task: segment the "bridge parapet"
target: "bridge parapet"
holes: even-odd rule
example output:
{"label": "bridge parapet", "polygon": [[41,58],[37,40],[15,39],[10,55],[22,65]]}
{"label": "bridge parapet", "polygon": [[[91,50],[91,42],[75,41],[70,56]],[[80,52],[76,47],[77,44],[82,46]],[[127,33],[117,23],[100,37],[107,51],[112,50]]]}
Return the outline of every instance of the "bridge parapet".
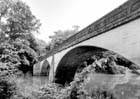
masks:
{"label": "bridge parapet", "polygon": [[56,47],[54,47],[52,51],[48,53],[45,57],[49,57],[51,55],[61,51],[70,47],[81,42],[93,37],[99,35],[119,26],[127,23],[140,17],[140,0],[130,0],[126,2],[117,8],[101,18],[95,22],[91,24],[82,30],[80,31],[76,34],[72,36],[63,42],[63,43]]}

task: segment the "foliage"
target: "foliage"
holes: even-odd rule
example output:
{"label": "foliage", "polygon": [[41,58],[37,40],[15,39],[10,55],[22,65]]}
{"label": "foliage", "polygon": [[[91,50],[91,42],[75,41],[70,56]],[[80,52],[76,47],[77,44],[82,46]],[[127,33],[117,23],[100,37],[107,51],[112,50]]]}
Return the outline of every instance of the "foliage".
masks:
{"label": "foliage", "polygon": [[0,11],[0,15],[1,31],[9,35],[11,39],[15,39],[21,37],[23,37],[34,31],[38,31],[36,30],[38,29],[40,25],[39,20],[38,21],[34,15],[33,16],[30,10],[29,6],[28,6],[24,3],[18,0],[14,1],[16,0],[1,0],[0,5],[1,9]]}
{"label": "foliage", "polygon": [[0,46],[0,52],[1,50],[0,55],[0,65],[1,63],[0,68],[1,74],[6,72],[10,72],[8,73],[12,72],[13,72],[13,73],[17,71],[17,68],[16,68],[19,64],[20,66],[20,62],[18,61],[19,57],[16,52],[16,49],[13,47],[15,46],[13,46],[8,43],[1,43]]}
{"label": "foliage", "polygon": [[[101,64],[103,68],[103,65],[107,64],[106,65],[111,68],[113,65],[114,69],[116,68],[117,69],[120,69],[116,67],[120,67],[122,69],[126,67],[127,68],[132,69],[130,70],[139,69],[139,66],[130,61],[122,56],[111,51],[106,51],[102,53],[98,56],[101,58],[97,59],[99,62],[100,64],[101,62],[100,66]],[[95,57],[94,55],[93,57]]]}
{"label": "foliage", "polygon": [[18,97],[17,99],[26,99],[22,96],[19,98],[20,95],[17,92],[17,87],[15,81],[14,83],[14,78],[15,74],[18,74],[20,69],[23,73],[25,73],[29,71],[33,71],[33,65],[37,60],[37,53],[39,48],[36,47],[38,47],[34,36],[33,37],[33,33],[37,33],[39,28],[40,24],[39,20],[34,16],[30,10],[29,6],[26,5],[26,4],[19,0],[0,0],[0,99],[16,99],[11,97],[15,97],[16,93]]}
{"label": "foliage", "polygon": [[33,69],[33,63],[34,65],[36,61],[37,63],[37,54],[33,49],[28,46],[29,45],[24,44],[24,40],[19,39],[18,41],[14,42],[14,47],[16,48],[16,52],[19,58],[18,60],[20,63],[20,65],[18,65],[18,69],[19,69],[25,73],[29,71],[33,71],[32,67]]}
{"label": "foliage", "polygon": [[70,87],[63,87],[59,85],[52,83],[51,83],[46,86],[42,88],[41,87],[37,93],[37,91],[35,92],[34,90],[33,95],[34,96],[37,98],[35,99],[68,99],[69,97],[70,91],[71,91]]}
{"label": "foliage", "polygon": [[[23,71],[24,72],[30,71],[29,70],[31,66],[31,69],[33,65],[37,60],[36,61],[37,57],[36,59],[37,56],[34,50],[24,44],[23,44],[22,40],[20,43],[20,41],[16,42],[18,41],[14,42],[13,44],[5,43],[1,43],[0,50],[1,50],[0,57],[1,62],[7,64],[6,67],[7,65],[9,70],[17,71],[19,69]],[[26,69],[26,70],[23,69],[27,68]],[[5,67],[0,67],[3,68]]]}
{"label": "foliage", "polygon": [[59,30],[53,33],[56,33],[52,36],[50,36],[51,41],[49,46],[52,47],[50,49],[54,48],[54,47],[59,45],[60,44],[65,40],[69,38],[71,36],[77,33],[79,28],[80,27],[76,25],[72,27],[74,28],[71,30],[64,30],[66,31]]}
{"label": "foliage", "polygon": [[37,48],[39,55],[40,56],[41,56],[45,54],[46,56],[47,50],[46,48],[47,44],[45,41],[38,39],[36,39],[37,45],[38,50]]}
{"label": "foliage", "polygon": [[2,41],[8,40],[10,42],[14,41],[18,38],[24,39],[28,41],[29,42],[29,46],[36,51],[37,51],[37,46],[34,36],[33,37],[32,33],[38,32],[38,31],[40,24],[39,20],[34,16],[30,10],[29,6],[28,6],[24,3],[19,0],[0,0],[0,36],[1,34],[0,39],[2,39]]}
{"label": "foliage", "polygon": [[38,31],[40,24],[39,20],[34,16],[30,10],[29,6],[26,5],[26,4],[19,0],[0,0],[0,41],[1,39],[0,46],[0,62],[5,63],[6,63],[8,67],[17,69],[17,68],[23,71],[24,72],[28,72],[26,71],[31,70],[33,65],[36,61],[37,57],[37,53],[39,49],[36,41],[34,35],[33,37],[33,33],[38,32]]}
{"label": "foliage", "polygon": [[[13,79],[12,80],[13,76],[10,72],[4,71],[6,72],[0,73],[0,99],[11,99],[14,95],[16,92],[16,85]],[[3,64],[2,64],[0,65],[5,65]]]}

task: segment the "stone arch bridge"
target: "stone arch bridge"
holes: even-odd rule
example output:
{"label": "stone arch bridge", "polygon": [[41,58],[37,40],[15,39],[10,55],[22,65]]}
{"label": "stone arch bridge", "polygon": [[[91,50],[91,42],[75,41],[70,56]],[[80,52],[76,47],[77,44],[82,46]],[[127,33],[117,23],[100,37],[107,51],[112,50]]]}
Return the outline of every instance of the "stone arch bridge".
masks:
{"label": "stone arch bridge", "polygon": [[[66,79],[70,81],[72,80],[76,70],[77,66],[86,59],[98,51],[110,50],[123,56],[138,65],[140,65],[140,0],[129,0],[123,4],[103,17],[88,26],[63,42],[62,44],[56,47],[48,54],[42,57],[46,62],[47,60],[50,67],[49,76],[49,80],[52,81],[55,79],[60,79],[60,81],[64,79]],[[36,68],[33,72],[37,71],[37,67],[40,68],[44,68],[41,62],[33,67]],[[68,75],[72,75],[69,78]]]}

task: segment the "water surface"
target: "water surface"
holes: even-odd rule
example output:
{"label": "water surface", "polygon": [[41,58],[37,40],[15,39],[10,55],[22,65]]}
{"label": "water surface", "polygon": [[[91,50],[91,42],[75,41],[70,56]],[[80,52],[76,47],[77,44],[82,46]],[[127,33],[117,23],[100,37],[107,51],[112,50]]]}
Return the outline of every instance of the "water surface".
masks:
{"label": "water surface", "polygon": [[48,78],[45,76],[28,76],[24,77],[21,77],[17,78],[16,83],[20,93],[21,93],[25,96],[30,96],[31,95],[33,91],[38,91],[38,89],[47,85],[48,83]]}
{"label": "water surface", "polygon": [[91,94],[92,94],[93,90],[99,89],[100,88],[101,90],[105,90],[111,92],[116,97],[118,98],[116,99],[140,99],[140,76],[136,75],[137,74],[128,73],[126,74],[118,74],[114,75],[102,74],[91,74],[88,76],[88,80],[86,82],[85,87],[87,91]]}

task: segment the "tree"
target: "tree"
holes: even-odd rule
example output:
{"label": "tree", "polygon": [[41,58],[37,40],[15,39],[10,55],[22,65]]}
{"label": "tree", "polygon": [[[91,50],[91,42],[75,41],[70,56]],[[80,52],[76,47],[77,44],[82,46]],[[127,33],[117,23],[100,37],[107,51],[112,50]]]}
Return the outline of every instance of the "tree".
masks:
{"label": "tree", "polygon": [[[54,31],[54,35],[49,37],[51,40],[50,45],[48,45],[52,48],[49,49],[55,48],[53,47],[57,46],[62,43],[62,42],[70,37],[78,32],[79,26],[76,25],[72,27],[74,29],[70,30],[66,30],[62,31],[63,30],[59,30],[55,32]],[[48,46],[46,47],[47,49],[48,47]]]}
{"label": "tree", "polygon": [[32,44],[36,42],[33,41],[35,41],[33,35],[32,37],[32,33],[38,32],[38,30],[40,26],[40,21],[34,16],[30,10],[29,6],[28,6],[24,3],[18,0],[0,0],[0,33],[2,34],[9,35],[9,37],[11,41],[16,39],[17,38],[22,38],[26,39],[32,43]]}
{"label": "tree", "polygon": [[45,41],[38,39],[36,39],[37,44],[38,48],[37,46],[38,50],[38,52],[40,56],[46,54],[46,50],[47,52],[46,48],[47,44]]}
{"label": "tree", "polygon": [[[0,62],[8,64],[7,66],[10,67],[16,68],[16,67],[24,72],[28,71],[29,69],[31,70],[35,61],[37,56],[37,52],[39,48],[37,48],[37,44],[34,36],[33,33],[38,33],[38,30],[40,26],[40,21],[34,16],[30,10],[29,6],[26,5],[26,4],[19,0],[0,0],[0,42],[0,51],[1,49],[0,58]],[[26,67],[26,70],[23,70],[23,68],[25,69]]]}

